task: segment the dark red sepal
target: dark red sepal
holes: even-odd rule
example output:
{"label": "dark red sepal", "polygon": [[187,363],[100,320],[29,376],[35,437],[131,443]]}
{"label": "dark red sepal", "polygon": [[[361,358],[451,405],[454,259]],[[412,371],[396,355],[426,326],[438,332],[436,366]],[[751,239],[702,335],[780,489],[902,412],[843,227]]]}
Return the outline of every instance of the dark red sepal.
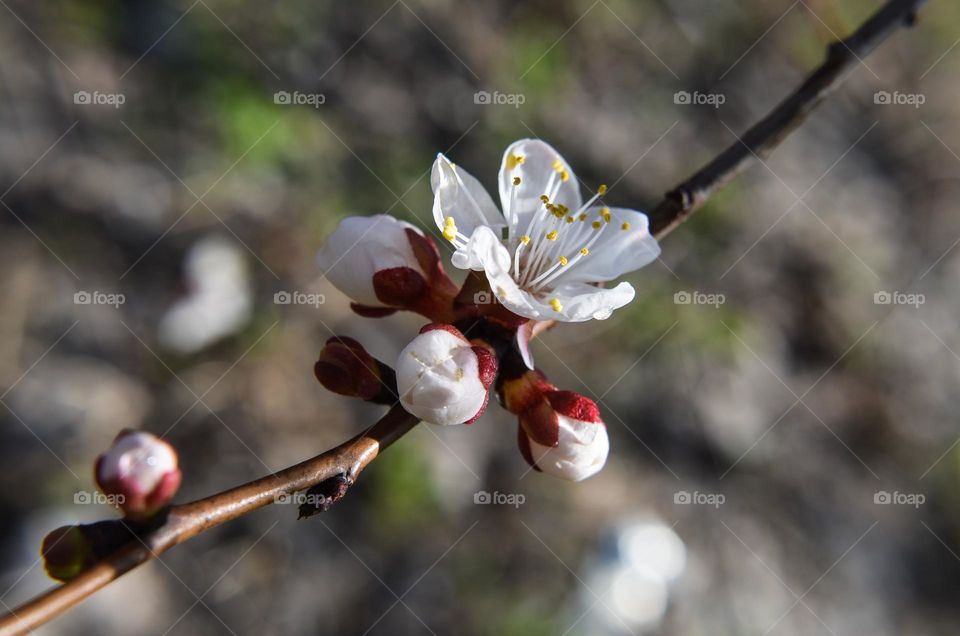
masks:
{"label": "dark red sepal", "polygon": [[571,391],[556,390],[547,393],[546,397],[553,409],[564,416],[574,419],[594,423],[603,423],[596,402],[590,399]]}
{"label": "dark red sepal", "polygon": [[380,318],[394,314],[397,310],[393,308],[385,307],[375,307],[364,305],[357,303],[351,303],[350,308],[357,314],[363,317],[372,318]]}
{"label": "dark red sepal", "polygon": [[522,427],[518,427],[518,443],[521,454],[527,463],[535,470],[539,472],[543,472],[536,464],[533,457],[529,439],[525,433]]}
{"label": "dark red sepal", "polygon": [[413,306],[427,294],[429,285],[422,275],[414,269],[407,267],[397,267],[378,271],[373,276],[373,286],[377,298],[386,305],[403,308],[407,308]]}
{"label": "dark red sepal", "polygon": [[543,399],[526,410],[519,417],[520,423],[527,435],[534,441],[543,446],[554,447],[559,444],[559,423],[557,414],[547,400]]}

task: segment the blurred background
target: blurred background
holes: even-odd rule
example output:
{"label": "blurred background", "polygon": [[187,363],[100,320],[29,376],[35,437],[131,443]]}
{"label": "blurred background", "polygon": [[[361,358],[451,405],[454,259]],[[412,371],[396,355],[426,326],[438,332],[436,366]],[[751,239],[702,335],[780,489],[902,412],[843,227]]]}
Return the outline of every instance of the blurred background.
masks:
{"label": "blurred background", "polygon": [[[631,276],[639,298],[608,321],[558,327],[534,346],[537,362],[556,384],[598,399],[613,443],[608,465],[598,477],[574,485],[529,471],[516,448],[516,422],[497,408],[471,427],[417,428],[375,461],[332,513],[298,522],[295,506],[272,506],[191,541],[123,578],[39,632],[137,634],[955,634],[960,616],[960,449],[956,410],[960,297],[960,124],[960,5],[931,1],[914,29],[896,33],[766,162],[743,175],[663,242],[662,260]],[[56,525],[113,517],[109,507],[90,503],[93,461],[122,427],[142,427],[167,437],[181,452],[184,483],[178,501],[197,498],[298,462],[355,434],[377,418],[379,409],[324,392],[311,374],[315,355],[332,333],[359,338],[375,356],[391,361],[423,321],[414,315],[360,320],[317,270],[314,253],[344,215],[388,212],[433,232],[428,170],[439,150],[493,188],[503,147],[519,137],[543,137],[568,158],[585,185],[611,184],[607,203],[644,209],[729,144],[820,64],[829,41],[850,33],[882,4],[877,0],[563,1],[456,3],[448,0],[252,3],[227,0],[4,2],[0,8],[0,447],[0,602],[11,608],[50,586],[37,557],[41,538]],[[512,496],[513,504],[475,504],[480,491]]]}

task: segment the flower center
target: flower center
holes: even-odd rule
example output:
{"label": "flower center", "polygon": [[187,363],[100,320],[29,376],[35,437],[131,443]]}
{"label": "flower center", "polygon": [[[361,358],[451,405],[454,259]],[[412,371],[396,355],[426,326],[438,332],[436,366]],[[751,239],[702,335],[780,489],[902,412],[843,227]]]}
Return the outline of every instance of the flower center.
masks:
{"label": "flower center", "polygon": [[[548,293],[557,279],[574,268],[589,255],[591,249],[611,222],[612,216],[608,207],[601,208],[596,219],[590,220],[587,211],[608,189],[602,184],[595,194],[576,211],[571,211],[566,205],[555,201],[561,184],[569,180],[569,174],[559,159],[552,164],[553,172],[544,193],[540,198],[540,205],[531,217],[523,234],[517,235],[518,216],[515,210],[516,190],[520,183],[519,176],[513,180],[514,186],[505,214],[509,229],[505,242],[508,248],[513,250],[513,279],[523,290],[538,296]],[[629,224],[624,224],[620,229],[629,230]]]}

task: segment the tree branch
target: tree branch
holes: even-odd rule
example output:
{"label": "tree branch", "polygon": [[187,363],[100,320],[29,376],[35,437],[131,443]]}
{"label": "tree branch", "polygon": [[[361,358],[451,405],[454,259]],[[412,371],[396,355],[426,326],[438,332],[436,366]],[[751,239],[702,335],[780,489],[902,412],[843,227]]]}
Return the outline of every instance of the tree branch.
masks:
{"label": "tree branch", "polygon": [[663,200],[650,212],[650,230],[658,239],[665,236],[706,203],[712,195],[750,166],[757,157],[766,157],[795,129],[805,121],[809,115],[873,49],[901,26],[912,26],[916,13],[926,0],[890,0],[847,39],[835,42],[828,48],[826,60],[802,84],[740,138],[688,179],[665,194]]}
{"label": "tree branch", "polygon": [[[397,404],[371,428],[339,446],[284,470],[201,500],[172,507],[165,522],[67,582],[28,602],[0,618],[0,636],[10,636],[31,631],[67,610],[123,574],[197,534],[272,503],[281,495],[302,491],[342,475],[348,484],[385,448],[411,430],[419,422]],[[829,46],[826,60],[792,93],[742,137],[688,179],[667,193],[650,214],[650,230],[658,239],[663,238],[704,204],[710,196],[746,169],[756,158],[767,155],[800,124],[868,53],[899,27],[912,25],[916,12],[926,0],[890,0],[847,39]]]}
{"label": "tree branch", "polygon": [[0,618],[0,636],[23,634],[36,628],[67,610],[123,574],[200,533],[274,502],[282,495],[302,491],[329,479],[344,476],[350,484],[382,450],[411,430],[420,420],[407,412],[398,404],[369,429],[344,443],[317,456],[276,473],[200,500],[171,507],[165,523],[133,541],[71,580],[37,597]]}

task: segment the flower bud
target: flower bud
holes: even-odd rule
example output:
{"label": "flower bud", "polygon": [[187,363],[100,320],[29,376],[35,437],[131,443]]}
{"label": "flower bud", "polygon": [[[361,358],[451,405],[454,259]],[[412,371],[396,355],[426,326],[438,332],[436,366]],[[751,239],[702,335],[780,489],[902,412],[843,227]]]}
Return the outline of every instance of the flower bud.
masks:
{"label": "flower bud", "polygon": [[95,470],[96,482],[103,493],[114,498],[117,506],[129,517],[136,519],[149,517],[169,502],[179,487],[181,481],[177,453],[171,445],[150,433],[142,431],[125,430],[118,435],[110,448],[97,459]]}
{"label": "flower bud", "polygon": [[349,337],[333,337],[327,341],[314,367],[315,376],[324,387],[337,394],[383,404],[393,404],[395,400],[396,388],[395,374],[391,368],[371,356],[359,342]]}
{"label": "flower bud", "polygon": [[93,549],[90,542],[80,526],[64,526],[51,531],[44,537],[41,548],[41,553],[47,574],[52,578],[64,582],[70,580],[95,561]]}
{"label": "flower bud", "polygon": [[415,256],[407,235],[407,230],[420,233],[415,227],[388,215],[381,214],[367,217],[352,216],[344,218],[328,239],[317,255],[318,264],[332,284],[352,299],[363,305],[371,307],[382,307],[390,304],[380,300],[374,289],[373,278],[378,272],[398,269],[413,270],[409,277],[419,276],[422,280],[425,275]]}
{"label": "flower bud", "polygon": [[355,301],[353,309],[362,316],[377,317],[387,315],[397,309],[409,309],[435,319],[446,319],[452,309],[452,301],[456,293],[456,287],[444,272],[435,243],[411,224],[400,221],[389,215],[382,214],[368,217],[348,217],[343,219],[318,254],[317,260],[326,277],[341,291]]}
{"label": "flower bud", "polygon": [[528,463],[537,470],[571,481],[580,481],[594,475],[602,469],[608,456],[609,442],[607,432],[596,405],[592,400],[570,391],[551,390],[543,394],[543,399],[531,405],[521,414],[518,440],[521,452]]}
{"label": "flower bud", "polygon": [[396,367],[398,389],[401,403],[411,413],[427,422],[444,425],[471,423],[481,416],[489,398],[489,389],[497,374],[497,358],[485,345],[472,345],[459,330],[449,325],[433,324],[423,328],[420,333],[400,354]]}

